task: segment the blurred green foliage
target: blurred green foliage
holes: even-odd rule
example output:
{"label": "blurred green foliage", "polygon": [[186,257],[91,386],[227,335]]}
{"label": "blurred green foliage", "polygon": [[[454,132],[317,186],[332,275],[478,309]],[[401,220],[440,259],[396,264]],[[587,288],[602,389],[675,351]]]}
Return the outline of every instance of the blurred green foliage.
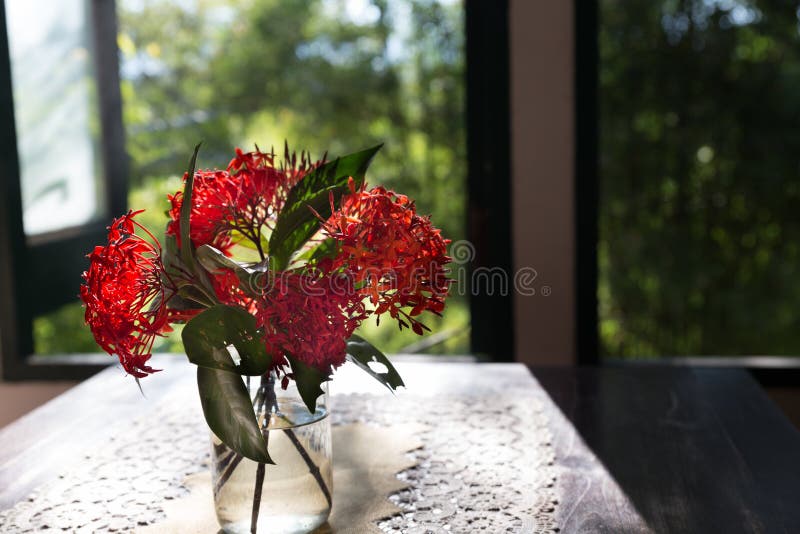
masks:
{"label": "blurred green foliage", "polygon": [[[372,1],[321,0],[197,2],[190,10],[167,0],[121,2],[120,23],[124,109],[134,187],[154,179],[180,174],[197,140],[204,140],[199,162],[202,167],[223,167],[232,157],[233,147],[274,146],[281,155],[285,138],[293,148],[310,150],[315,157],[344,154],[383,142],[385,146],[371,168],[370,182],[396,188],[416,199],[421,213],[432,213],[447,235],[459,240],[464,237],[465,211],[464,47],[463,8],[457,3],[443,4],[434,0]],[[360,5],[357,14],[347,5]]]}
{"label": "blurred green foliage", "polygon": [[600,5],[600,195],[599,288],[601,345],[604,356],[627,357],[682,355],[797,354],[800,349],[800,219],[797,215],[800,187],[800,39],[798,35],[798,2],[729,0],[603,0]]}
{"label": "blurred green foliage", "polygon": [[[178,3],[169,0],[122,0],[117,2],[124,116],[131,173],[130,208],[148,210],[138,219],[159,235],[165,224],[166,194],[176,191],[195,143],[203,141],[199,167],[225,167],[235,147],[268,149],[272,145],[281,156],[285,139],[293,149],[309,150],[317,159],[326,152],[333,157],[384,142],[384,146],[371,167],[366,181],[393,188],[415,199],[420,214],[432,214],[434,223],[452,240],[465,238],[466,167],[463,6],[459,2],[432,0],[202,0]],[[82,326],[82,310],[76,303],[35,321],[36,352],[97,351],[87,327]],[[435,332],[445,330],[454,336],[427,352],[469,352],[469,313],[465,298],[450,299],[444,318],[425,321]],[[378,328],[372,323],[362,326],[362,335],[387,352],[398,351],[420,339],[411,332],[398,333],[396,324],[387,318]],[[161,340],[156,350],[181,352],[178,335]]]}

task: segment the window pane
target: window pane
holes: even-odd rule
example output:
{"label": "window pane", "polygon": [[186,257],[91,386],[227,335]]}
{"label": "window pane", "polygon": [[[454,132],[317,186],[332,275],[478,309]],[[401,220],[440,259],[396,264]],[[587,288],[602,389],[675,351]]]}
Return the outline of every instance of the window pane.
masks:
{"label": "window pane", "polygon": [[[148,207],[146,223],[153,228],[164,228],[165,195],[180,188],[179,177],[195,144],[203,139],[200,166],[225,166],[236,147],[274,147],[281,155],[285,138],[293,148],[310,150],[315,157],[338,155],[386,142],[370,170],[369,183],[387,185],[416,199],[420,213],[427,214],[454,240],[465,238],[466,166],[464,103],[464,16],[461,2],[438,0],[331,0],[284,2],[257,0],[246,2],[190,2],[118,0],[125,122],[132,165],[131,208]],[[385,320],[379,332],[371,326],[365,335],[388,351],[415,349],[431,352],[467,352],[469,336],[469,314],[466,299],[449,301],[444,320],[425,321],[436,332],[444,332],[442,343],[419,347],[416,335],[398,335],[396,322]]]}
{"label": "window pane", "polygon": [[6,9],[23,203],[24,228],[27,235],[32,235],[79,225],[103,216],[100,185],[97,177],[96,145],[98,125],[93,74],[88,2],[84,0],[26,0],[6,2]]}
{"label": "window pane", "polygon": [[601,1],[600,46],[600,273],[599,290],[602,350],[606,356],[786,354],[800,353],[800,332],[797,328],[800,300],[800,220],[797,216],[800,197],[800,50],[797,3],[736,0],[605,0]]}

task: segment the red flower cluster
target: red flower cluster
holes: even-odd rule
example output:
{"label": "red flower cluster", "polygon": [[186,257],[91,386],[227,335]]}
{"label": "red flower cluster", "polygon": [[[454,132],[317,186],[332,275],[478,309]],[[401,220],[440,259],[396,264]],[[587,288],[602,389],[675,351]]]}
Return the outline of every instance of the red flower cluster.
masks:
{"label": "red flower cluster", "polygon": [[368,191],[363,187],[356,192],[351,179],[351,194],[342,197],[341,207],[324,225],[324,233],[340,242],[340,253],[334,258],[321,262],[320,268],[327,270],[344,270],[354,277],[356,285],[375,307],[374,313],[380,315],[386,312],[399,321],[400,327],[410,327],[420,336],[427,327],[414,318],[426,310],[441,315],[449,288],[446,265],[452,259],[446,255],[446,246],[450,241],[442,237],[440,230],[434,227],[428,218],[417,215],[414,203],[406,197],[378,186]]}
{"label": "red flower cluster", "polygon": [[[427,328],[417,319],[425,310],[440,315],[449,289],[446,248],[448,242],[407,197],[379,187],[369,190],[350,179],[350,193],[343,196],[337,209],[331,196],[332,217],[322,222],[322,234],[337,241],[336,255],[282,272],[261,272],[266,262],[248,268],[256,277],[246,284],[229,268],[207,273],[177,267],[165,273],[158,245],[135,234],[144,228],[134,221],[135,211],[115,220],[109,229],[108,246],[95,248],[80,294],[86,305],[86,319],[99,345],[110,354],[116,354],[127,371],[139,378],[156,371],[147,365],[155,336],[169,329],[169,322],[188,321],[201,309],[187,309],[184,301],[179,312],[168,307],[177,285],[195,286],[209,302],[242,307],[255,316],[260,333],[277,369],[285,369],[288,355],[325,372],[344,363],[347,339],[367,316],[387,314],[420,335]],[[287,147],[285,161],[277,168],[274,153],[238,151],[225,170],[195,172],[189,234],[195,247],[208,244],[231,256],[237,243],[247,239],[266,261],[265,244],[292,187],[323,162],[312,163],[306,153],[290,154]],[[180,191],[168,197],[171,204],[167,234],[180,239],[180,212],[184,197]]]}
{"label": "red flower cluster", "polygon": [[[229,230],[233,220],[234,208],[238,205],[240,196],[237,182],[225,171],[200,171],[195,173],[194,180],[192,209],[190,215],[190,237],[196,247],[207,243],[228,254],[233,242]],[[184,194],[180,191],[167,196],[171,206],[168,213],[170,218],[166,231],[167,235],[174,235],[180,248],[180,213]]]}
{"label": "red flower cluster", "polygon": [[[146,364],[150,357],[155,336],[169,330],[169,314],[165,305],[169,297],[162,281],[164,270],[161,260],[161,251],[152,235],[133,219],[140,211],[128,213],[113,221],[109,228],[108,243],[105,247],[98,245],[89,256],[90,269],[82,274],[86,282],[81,286],[80,295],[85,305],[85,318],[99,346],[109,354],[117,355],[124,369],[135,377],[140,378],[157,371]],[[136,229],[142,230],[154,243],[135,234]]]}
{"label": "red flower cluster", "polygon": [[257,322],[264,331],[267,349],[273,357],[274,366],[285,365],[284,355],[290,355],[309,365],[325,370],[341,365],[345,361],[346,341],[368,315],[359,295],[348,289],[349,285],[345,279],[341,284],[332,276],[319,273],[302,273],[284,272],[275,277],[274,283],[265,299],[258,303]]}
{"label": "red flower cluster", "polygon": [[[257,151],[246,153],[236,148],[236,155],[224,171],[199,171],[195,173],[190,221],[190,235],[196,248],[207,243],[229,255],[231,246],[240,239],[248,239],[262,253],[262,233],[265,228],[271,230],[275,217],[280,210],[290,189],[304,176],[323,162],[312,163],[306,152],[301,153],[299,160],[295,153],[290,153],[287,146],[285,162],[280,168],[275,166],[275,154]],[[171,206],[169,212],[170,221],[167,228],[167,234],[175,236],[180,242],[180,211],[183,199],[181,191],[168,196]]]}

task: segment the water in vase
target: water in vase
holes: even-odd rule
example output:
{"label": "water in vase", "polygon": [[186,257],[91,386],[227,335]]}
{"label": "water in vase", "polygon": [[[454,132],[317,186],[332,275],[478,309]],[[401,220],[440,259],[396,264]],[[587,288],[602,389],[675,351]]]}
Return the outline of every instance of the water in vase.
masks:
{"label": "water in vase", "polygon": [[[299,399],[279,399],[280,405],[277,411],[258,415],[259,425],[263,428],[270,456],[276,465],[262,465],[237,455],[212,434],[212,481],[215,494],[215,506],[219,523],[225,533],[292,534],[308,533],[326,522],[330,511],[332,490],[331,445],[330,422],[325,404],[318,406],[315,413],[311,414]],[[259,469],[264,470],[259,477]]]}

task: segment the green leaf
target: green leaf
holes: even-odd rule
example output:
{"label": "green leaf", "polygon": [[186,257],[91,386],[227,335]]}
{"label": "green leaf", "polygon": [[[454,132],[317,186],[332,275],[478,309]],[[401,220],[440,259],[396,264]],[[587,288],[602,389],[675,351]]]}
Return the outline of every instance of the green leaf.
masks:
{"label": "green leaf", "polygon": [[[278,251],[273,250],[271,258],[275,258],[275,270],[280,270],[287,265],[293,252],[299,249],[312,237],[318,232],[321,222],[317,214],[324,219],[331,216],[330,201],[331,192],[336,202],[349,190],[346,185],[327,188],[315,194],[291,211],[282,211],[277,221],[283,221],[281,231],[286,231],[286,237],[275,243]],[[275,222],[277,232],[279,222]]]}
{"label": "green leaf", "polygon": [[189,164],[187,178],[184,186],[180,216],[181,252],[181,257],[184,263],[191,268],[194,266],[194,253],[192,243],[190,237],[190,217],[192,205],[193,183],[197,157],[202,143],[198,143],[195,148],[194,152]]}
{"label": "green leaf", "polygon": [[[397,388],[404,385],[403,381],[399,374],[390,361],[382,352],[367,341],[356,335],[352,335],[347,342],[347,359],[355,364],[388,388],[393,391]],[[379,373],[372,369],[368,364],[373,361],[385,365],[388,371],[385,373]]]}
{"label": "green leaf", "polygon": [[[239,374],[255,376],[264,374],[271,366],[271,359],[257,331],[255,318],[242,308],[223,305],[217,305],[204,311],[190,320],[183,329],[182,336],[185,351],[189,360],[198,366],[232,372]],[[237,365],[228,349],[232,344],[241,360]]]}
{"label": "green leaf", "polygon": [[333,257],[339,252],[339,241],[333,238],[328,238],[323,241],[314,249],[310,257],[310,261],[317,261],[327,257]]}
{"label": "green leaf", "polygon": [[[201,307],[207,307],[209,304],[199,292],[191,293],[190,288],[187,287],[172,295],[167,302],[167,306],[172,310],[180,311],[195,310]],[[171,317],[170,322],[177,321]]]}
{"label": "green leaf", "polygon": [[287,266],[292,254],[298,249],[319,230],[321,223],[317,216],[309,207],[313,208],[323,219],[330,217],[331,211],[329,196],[333,192],[335,203],[347,190],[348,178],[353,177],[357,188],[363,183],[365,174],[374,156],[383,145],[378,145],[368,149],[336,159],[321,166],[310,173],[296,184],[289,193],[287,200],[277,219],[274,229],[270,237],[269,247],[274,270],[282,270]]}
{"label": "green leaf", "polygon": [[339,242],[334,238],[326,238],[314,247],[309,248],[302,254],[295,257],[292,261],[305,260],[308,262],[315,262],[327,257],[334,257],[337,253],[339,249]]}
{"label": "green leaf", "polygon": [[[205,293],[189,282],[178,282],[178,292],[169,300],[170,306],[176,309],[188,309],[207,308],[212,306],[216,303],[210,299]],[[194,305],[191,304],[193,301]]]}
{"label": "green leaf", "polygon": [[203,299],[196,299],[181,293],[182,297],[191,299],[206,306],[210,306],[218,302],[213,288],[205,270],[197,266],[194,247],[190,237],[190,219],[192,203],[194,174],[198,153],[202,143],[198,143],[191,158],[184,187],[180,215],[180,234],[181,238],[180,255],[177,254],[177,242],[170,242],[169,235],[166,241],[165,260],[165,268],[171,273],[176,267],[194,275],[196,283],[196,292],[202,293]]}
{"label": "green leaf", "polygon": [[240,287],[252,296],[256,296],[251,286],[256,282],[256,277],[260,272],[236,261],[226,256],[219,250],[209,245],[202,245],[196,251],[196,256],[200,264],[209,272],[216,272],[222,269],[227,269],[233,271],[241,283]]}
{"label": "green leaf", "polygon": [[347,185],[348,177],[353,177],[357,185],[360,185],[371,162],[377,152],[384,146],[380,144],[373,147],[335,159],[319,167],[298,182],[289,193],[283,209],[292,209],[303,202],[309,197],[324,189],[339,185]]}
{"label": "green leaf", "polygon": [[173,235],[165,235],[162,260],[166,273],[172,276],[172,280],[178,287],[178,292],[171,295],[168,301],[168,307],[177,310],[185,310],[210,307],[217,303],[213,293],[213,289],[208,286],[208,281],[204,272],[197,273],[197,283],[186,279],[184,274],[190,271],[181,259],[177,244],[177,238]]}
{"label": "green leaf", "polygon": [[198,389],[206,422],[215,435],[229,447],[241,455],[257,462],[275,464],[269,456],[264,438],[259,428],[251,401],[241,376],[232,372],[204,367],[198,367],[197,372]]}
{"label": "green leaf", "polygon": [[325,373],[313,367],[306,364],[291,356],[287,355],[298,390],[302,399],[306,405],[310,413],[315,413],[316,409],[316,401],[319,396],[323,394],[321,384],[330,379],[330,373]]}
{"label": "green leaf", "polygon": [[[229,234],[235,244],[251,250],[258,251],[258,248],[254,242],[249,238],[240,233],[239,231],[234,230]],[[261,232],[260,237],[261,251],[265,253],[269,252],[269,243],[267,237]]]}
{"label": "green leaf", "polygon": [[163,241],[164,245],[162,253],[162,262],[167,272],[171,273],[176,271],[175,269],[181,266],[182,262],[179,255],[180,253],[177,246],[177,240],[175,236],[165,234]]}

